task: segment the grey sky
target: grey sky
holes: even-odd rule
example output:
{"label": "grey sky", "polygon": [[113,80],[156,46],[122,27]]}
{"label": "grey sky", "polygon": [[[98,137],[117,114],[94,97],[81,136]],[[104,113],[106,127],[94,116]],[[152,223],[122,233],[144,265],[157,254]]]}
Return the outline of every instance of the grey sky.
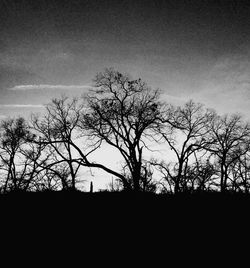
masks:
{"label": "grey sky", "polygon": [[[75,0],[71,1],[41,0],[5,0],[1,2],[0,39],[0,91],[2,104],[42,104],[47,102],[57,93],[79,93],[79,85],[90,85],[95,73],[111,66],[145,80],[153,87],[158,87],[168,94],[185,99],[192,97],[218,109],[222,112],[238,111],[248,113],[250,57],[249,51],[250,9],[248,1],[131,1],[127,0],[115,1],[83,1]],[[34,85],[34,90],[30,89],[23,91],[10,92],[10,88],[19,87],[23,85]],[[41,85],[52,85],[43,89]],[[56,88],[56,85],[62,85],[62,89]]]}
{"label": "grey sky", "polygon": [[[0,27],[0,104],[40,104],[47,103],[51,98],[63,92],[70,95],[79,94],[83,85],[91,85],[91,80],[97,71],[102,71],[104,67],[113,67],[145,80],[153,87],[158,87],[168,94],[177,98],[184,99],[193,98],[215,108],[222,112],[233,112],[238,111],[249,115],[249,89],[250,53],[249,49],[250,11],[248,1],[181,1],[131,1],[127,0],[113,1],[87,1],[74,0],[70,1],[42,0],[3,0],[0,5],[1,14]],[[33,89],[12,91],[8,89],[21,87],[24,85],[34,85]],[[7,113],[12,113],[9,106]],[[57,85],[63,85],[61,90]],[[48,85],[43,89],[41,85]]]}

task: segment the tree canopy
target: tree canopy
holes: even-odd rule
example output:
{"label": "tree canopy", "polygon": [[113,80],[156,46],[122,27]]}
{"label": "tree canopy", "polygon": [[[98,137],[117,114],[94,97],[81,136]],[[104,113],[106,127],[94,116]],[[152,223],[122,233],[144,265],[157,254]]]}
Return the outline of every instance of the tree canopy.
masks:
{"label": "tree canopy", "polygon": [[[101,169],[112,177],[111,189],[133,191],[137,192],[158,191],[176,193],[180,192],[209,191],[238,191],[249,192],[250,186],[250,142],[250,128],[241,115],[218,115],[215,111],[208,109],[202,104],[190,100],[180,106],[175,106],[163,100],[160,90],[151,88],[139,78],[135,79],[112,68],[108,68],[97,74],[93,80],[93,88],[82,97],[71,99],[65,96],[54,99],[45,106],[46,110],[44,114],[40,116],[32,115],[30,121],[21,117],[3,119],[0,125],[0,155],[1,193],[16,190],[28,191],[53,190],[76,190],[84,178],[79,178],[79,169]],[[123,162],[122,167],[115,169],[96,160],[93,156],[104,144],[115,150],[120,156]],[[152,149],[152,144],[162,148],[161,157],[155,155]],[[151,160],[145,155],[151,153]]]}

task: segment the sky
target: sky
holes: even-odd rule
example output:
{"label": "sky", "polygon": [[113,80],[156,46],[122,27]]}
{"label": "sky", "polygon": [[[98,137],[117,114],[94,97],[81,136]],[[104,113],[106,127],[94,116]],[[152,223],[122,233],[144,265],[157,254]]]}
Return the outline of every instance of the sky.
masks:
{"label": "sky", "polygon": [[166,100],[177,104],[185,102],[192,98],[210,108],[214,108],[221,114],[238,112],[250,119],[250,2],[241,0],[188,0],[162,0],[156,1],[138,0],[67,0],[0,0],[0,120],[7,116],[28,115],[32,112],[43,112],[43,106],[53,98],[61,95],[78,96],[87,91],[92,84],[92,80],[97,72],[103,71],[105,67],[113,67],[121,72],[128,73],[135,78],[141,78],[153,88],[160,88]]}

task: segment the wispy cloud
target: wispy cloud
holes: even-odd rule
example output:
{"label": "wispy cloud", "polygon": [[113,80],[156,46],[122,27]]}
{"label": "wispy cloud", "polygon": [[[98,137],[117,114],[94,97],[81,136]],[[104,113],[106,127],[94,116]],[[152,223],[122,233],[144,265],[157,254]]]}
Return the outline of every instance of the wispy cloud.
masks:
{"label": "wispy cloud", "polygon": [[33,104],[0,104],[0,108],[40,108],[45,107],[41,104],[37,105]]}
{"label": "wispy cloud", "polygon": [[244,115],[249,119],[250,115],[249,103],[250,97],[250,54],[246,53],[243,55],[229,55],[219,58],[211,68],[203,82],[200,85],[200,90],[193,93],[189,93],[189,96],[195,100],[204,103],[208,107],[214,108],[217,112],[221,114],[228,113],[240,113]]}
{"label": "wispy cloud", "polygon": [[66,90],[83,89],[88,89],[92,87],[89,85],[58,85],[40,84],[35,84],[33,85],[17,85],[11,88],[8,89],[11,90],[15,90],[13,91],[24,90],[22,91],[31,90],[41,90],[45,89],[54,90]]}
{"label": "wispy cloud", "polygon": [[163,92],[162,99],[163,100],[173,105],[182,105],[190,99],[180,96],[176,96],[169,94],[165,92]]}

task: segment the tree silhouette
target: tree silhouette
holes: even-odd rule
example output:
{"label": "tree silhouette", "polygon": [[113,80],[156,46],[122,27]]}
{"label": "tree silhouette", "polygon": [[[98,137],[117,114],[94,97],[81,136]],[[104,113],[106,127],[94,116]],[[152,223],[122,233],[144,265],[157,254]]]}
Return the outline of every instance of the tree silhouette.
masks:
{"label": "tree silhouette", "polygon": [[193,192],[197,191],[200,192],[209,191],[214,189],[214,181],[216,174],[216,170],[213,164],[211,164],[210,160],[210,156],[204,159],[204,155],[203,153],[202,157],[198,158],[196,152],[194,152],[195,161],[193,163],[189,164],[187,168],[186,169],[186,188],[189,192]]}
{"label": "tree silhouette", "polygon": [[207,133],[206,127],[212,115],[209,110],[205,110],[201,104],[195,103],[191,100],[184,105],[184,107],[173,107],[169,110],[170,114],[166,123],[166,127],[159,129],[159,132],[174,154],[176,161],[170,163],[152,161],[152,164],[158,167],[161,173],[165,174],[164,176],[168,182],[169,185],[174,183],[174,189],[172,190],[176,193],[185,189],[186,188],[187,178],[186,174],[187,172],[189,159],[195,152],[201,150],[205,143],[205,137]]}
{"label": "tree silhouette", "polygon": [[146,141],[153,137],[153,132],[156,127],[162,120],[162,105],[159,99],[159,91],[150,89],[141,79],[133,80],[127,75],[122,74],[112,69],[106,69],[104,72],[97,74],[94,80],[95,88],[90,94],[86,96],[88,111],[82,119],[82,127],[88,131],[90,136],[95,138],[95,142],[105,142],[119,152],[125,162],[125,166],[127,176],[120,172],[115,171],[102,166],[99,166],[111,174],[116,176],[122,181],[124,188],[136,191],[141,191],[141,182],[144,177],[142,165],[143,159],[143,149],[147,147]]}
{"label": "tree silhouette", "polygon": [[[80,167],[99,168],[112,175],[112,183],[108,186],[110,191],[157,192],[179,193],[183,192],[194,193],[214,190],[223,192],[228,191],[250,193],[250,125],[238,114],[219,116],[215,111],[207,109],[201,104],[191,100],[181,106],[177,107],[162,101],[159,90],[153,90],[144,82],[140,79],[134,79],[111,68],[96,75],[94,79],[94,87],[81,98],[70,99],[64,96],[54,99],[45,106],[46,110],[42,116],[32,115],[30,122],[21,117],[2,120],[0,127],[0,190],[2,194],[11,191],[77,190],[78,182],[85,180],[79,178]],[[122,162],[122,168],[117,170],[96,161],[92,153],[101,148],[104,143],[119,152]],[[165,158],[161,159],[147,158],[145,152],[151,152],[154,145],[160,146],[160,153],[164,148]],[[90,192],[93,192],[93,184],[90,184]]]}
{"label": "tree silhouette", "polygon": [[[76,142],[79,137],[78,125],[84,109],[83,105],[76,99],[70,100],[64,96],[59,99],[53,99],[46,107],[46,114],[41,118],[33,115],[32,122],[33,130],[36,131],[38,136],[37,143],[41,143],[47,146],[51,154],[50,163],[45,165],[44,168],[48,169],[57,176],[61,178],[63,189],[69,189],[76,190],[76,180],[77,174],[81,165],[87,165],[85,160],[88,154],[93,151],[93,147],[89,153],[84,154],[77,144]],[[59,172],[59,166],[67,164],[67,172]],[[72,181],[68,182],[68,177],[69,175]],[[67,177],[65,177],[66,173]]]}
{"label": "tree silhouette", "polygon": [[230,172],[232,175],[232,180],[231,178],[232,186],[233,190],[239,192],[249,193],[250,191],[250,160],[249,149],[247,152],[236,159],[237,160],[233,162],[230,168]]}
{"label": "tree silhouette", "polygon": [[31,139],[32,134],[30,133],[28,125],[24,118],[20,117],[15,119],[11,118],[2,121],[0,128],[0,149],[1,169],[3,173],[4,181],[2,191],[4,192],[12,190],[14,191],[19,190],[27,190],[29,186],[31,181],[34,177],[35,173],[35,166],[33,166],[30,160],[27,156],[29,149],[29,144],[26,142]]}
{"label": "tree silhouette", "polygon": [[209,134],[209,138],[208,140],[206,149],[212,153],[216,158],[218,162],[220,175],[220,190],[223,192],[227,190],[229,177],[230,168],[235,162],[241,158],[241,156],[245,155],[249,149],[250,127],[248,123],[243,123],[241,115],[232,115],[230,116],[226,115],[222,117],[219,116],[214,113],[213,118],[207,126]]}

